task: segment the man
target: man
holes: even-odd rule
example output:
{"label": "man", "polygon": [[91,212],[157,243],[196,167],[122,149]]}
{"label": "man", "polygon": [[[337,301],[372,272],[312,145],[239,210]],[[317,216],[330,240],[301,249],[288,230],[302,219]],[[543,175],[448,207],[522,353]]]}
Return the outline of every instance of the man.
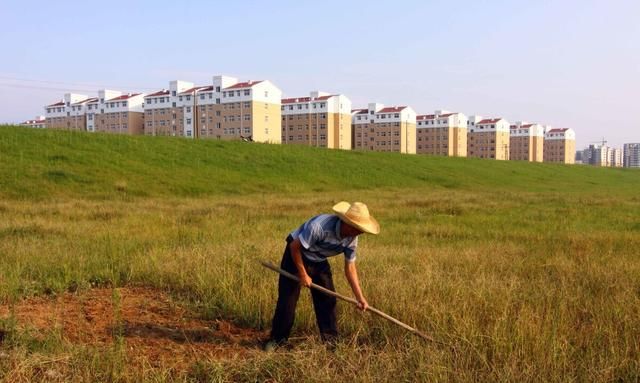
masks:
{"label": "man", "polygon": [[[297,275],[300,280],[300,284],[281,275],[278,284],[278,299],[273,319],[270,339],[266,342],[264,348],[269,351],[286,342],[294,322],[296,305],[299,297],[301,286],[309,287],[312,282],[335,292],[330,266],[326,258],[343,253],[345,258],[345,276],[358,302],[358,307],[362,310],[368,309],[368,304],[362,293],[355,265],[357,242],[357,237],[363,233],[379,234],[379,223],[370,215],[366,205],[359,202],[351,204],[343,201],[332,207],[335,214],[323,214],[313,217],[289,234],[280,267],[284,270]],[[313,304],[321,337],[324,341],[331,342],[338,336],[335,310],[337,298],[322,293],[316,290],[311,290]]]}

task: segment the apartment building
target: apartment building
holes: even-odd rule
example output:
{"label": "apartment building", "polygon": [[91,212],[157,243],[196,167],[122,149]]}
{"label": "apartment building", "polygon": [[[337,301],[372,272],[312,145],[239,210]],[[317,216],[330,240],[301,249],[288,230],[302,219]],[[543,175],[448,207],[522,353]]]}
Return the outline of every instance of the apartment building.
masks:
{"label": "apartment building", "polygon": [[623,155],[624,158],[623,163],[624,167],[631,168],[640,168],[640,143],[628,143],[623,145],[624,154]]}
{"label": "apartment building", "polygon": [[465,157],[467,156],[467,130],[468,120],[466,115],[442,110],[436,110],[434,114],[426,115],[418,115],[416,118],[416,130],[417,142],[416,153],[423,154]]}
{"label": "apartment building", "polygon": [[509,160],[510,150],[510,125],[508,121],[502,118],[483,118],[479,116],[471,116],[468,120],[469,131],[468,132],[468,140],[467,157],[486,158],[500,160]]}
{"label": "apartment building", "polygon": [[96,132],[96,123],[100,115],[104,114],[106,107],[106,102],[111,99],[121,96],[122,92],[111,90],[103,89],[98,91],[98,97],[89,99],[86,105],[86,123],[87,131],[92,132]]}
{"label": "apartment building", "polygon": [[119,94],[120,92],[104,90],[99,91],[99,97],[90,103],[91,108],[88,109],[87,122],[91,121],[91,127],[88,131],[123,134],[143,134],[144,124],[144,112],[143,108],[144,98],[144,94],[138,93]]}
{"label": "apartment building", "polygon": [[376,103],[370,103],[366,109],[357,109],[352,111],[352,148],[358,150],[383,151],[416,154],[416,116],[415,112],[411,107],[405,106],[398,106],[386,107],[382,104]]}
{"label": "apartment building", "polygon": [[281,142],[287,144],[298,144],[335,149],[351,150],[351,102],[346,96],[339,94],[331,94],[315,91],[310,93],[309,97],[290,98],[282,99],[281,106],[282,120],[281,124],[282,132]]}
{"label": "apartment building", "polygon": [[552,162],[570,164],[575,164],[575,132],[571,129],[566,128],[560,129],[555,129],[551,128],[545,133],[544,150],[544,162]]}
{"label": "apartment building", "polygon": [[534,162],[542,162],[544,154],[544,127],[538,124],[532,124],[521,122],[517,122],[510,126],[510,138],[509,159]]}
{"label": "apartment building", "polygon": [[178,94],[178,106],[182,106],[185,136],[190,137],[189,131],[193,131],[196,138],[234,139],[244,138],[259,142],[274,143],[281,143],[281,90],[267,80],[239,82],[235,78],[224,76],[214,76],[212,85],[208,86],[195,87]]}
{"label": "apartment building", "polygon": [[180,136],[193,137],[195,128],[185,129],[184,108],[180,94],[191,89],[193,95],[194,84],[186,81],[174,80],[169,83],[169,88],[165,89],[149,94],[144,97],[144,106],[145,120],[144,131],[145,135],[162,136]]}
{"label": "apartment building", "polygon": [[581,152],[582,163],[587,165],[608,167],[610,159],[609,148],[605,145],[599,145],[591,144]]}
{"label": "apartment building", "polygon": [[86,130],[86,120],[85,116],[86,106],[90,99],[85,95],[70,93],[66,93],[61,101],[52,104],[45,107],[45,114],[46,126],[49,128],[60,129],[79,130],[83,131]]}
{"label": "apartment building", "polygon": [[623,167],[623,152],[621,148],[613,148],[611,151],[611,155],[610,160],[612,168],[613,167]]}
{"label": "apartment building", "polygon": [[33,120],[27,120],[19,124],[21,126],[33,128],[46,128],[46,121],[45,116],[35,116],[37,117]]}
{"label": "apartment building", "polygon": [[582,157],[587,160],[582,162],[594,166],[607,167],[623,167],[623,151],[619,148],[613,148],[606,145],[592,145],[582,151]]}

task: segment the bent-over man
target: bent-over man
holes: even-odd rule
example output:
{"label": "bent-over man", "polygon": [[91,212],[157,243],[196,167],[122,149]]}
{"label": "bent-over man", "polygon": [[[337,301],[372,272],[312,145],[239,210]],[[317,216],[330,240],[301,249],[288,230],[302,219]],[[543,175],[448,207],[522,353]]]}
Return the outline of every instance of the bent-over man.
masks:
{"label": "bent-over man", "polygon": [[[300,280],[300,284],[281,275],[278,284],[278,299],[273,319],[270,338],[263,347],[268,351],[287,341],[294,322],[296,305],[299,297],[301,285],[308,287],[313,283],[334,291],[331,269],[326,258],[344,253],[345,263],[344,269],[346,278],[358,302],[358,307],[362,310],[368,309],[368,304],[361,291],[355,263],[358,236],[363,233],[379,234],[379,223],[370,215],[366,205],[359,202],[352,203],[341,202],[332,207],[335,214],[323,214],[313,217],[289,234],[280,267],[284,270],[297,275]],[[323,341],[334,341],[338,334],[336,319],[336,298],[312,289],[311,293],[318,326]]]}

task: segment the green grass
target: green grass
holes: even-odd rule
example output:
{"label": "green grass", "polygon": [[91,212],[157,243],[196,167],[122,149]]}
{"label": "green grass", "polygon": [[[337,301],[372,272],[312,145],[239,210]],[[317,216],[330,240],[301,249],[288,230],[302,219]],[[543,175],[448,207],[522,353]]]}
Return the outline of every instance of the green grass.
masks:
{"label": "green grass", "polygon": [[288,146],[208,140],[195,141],[175,138],[98,135],[42,130],[33,131],[4,127],[0,135],[0,195],[9,198],[39,199],[56,197],[73,197],[87,199],[109,199],[123,194],[142,197],[199,197],[215,195],[233,195],[364,190],[384,188],[415,188],[469,190],[552,192],[578,194],[582,192],[636,192],[639,172],[626,169],[610,169],[515,162],[488,161],[473,159],[415,156],[385,153],[369,153]]}
{"label": "green grass", "polygon": [[[73,288],[81,292],[93,286],[139,284],[160,288],[193,305],[205,318],[228,318],[239,324],[263,329],[268,327],[276,294],[276,275],[260,268],[257,260],[279,261],[286,234],[313,214],[329,211],[332,204],[342,199],[365,201],[382,226],[381,235],[362,237],[357,263],[364,291],[371,304],[449,344],[450,348],[427,344],[370,315],[361,315],[343,303],[338,306],[343,340],[334,354],[312,342],[292,351],[272,355],[255,352],[245,359],[201,361],[185,374],[155,369],[133,372],[110,350],[86,349],[55,340],[48,346],[34,347],[26,334],[16,334],[14,343],[0,347],[9,357],[0,359],[0,378],[18,376],[26,380],[47,380],[32,365],[43,358],[67,357],[60,380],[152,381],[328,381],[637,381],[640,377],[640,193],[640,172],[632,170],[325,150],[302,147],[144,137],[130,137],[0,128],[0,301],[10,305],[26,296],[58,293]],[[297,313],[296,334],[315,334],[315,320],[308,296],[303,294]],[[349,294],[339,259],[333,259],[334,277],[338,290]]]}

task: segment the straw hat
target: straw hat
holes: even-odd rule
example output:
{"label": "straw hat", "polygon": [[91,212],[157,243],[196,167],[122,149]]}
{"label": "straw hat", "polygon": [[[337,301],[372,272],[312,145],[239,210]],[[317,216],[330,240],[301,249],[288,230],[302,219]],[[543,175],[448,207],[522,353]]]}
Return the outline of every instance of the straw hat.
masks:
{"label": "straw hat", "polygon": [[333,206],[333,211],[344,221],[350,225],[361,230],[361,231],[372,234],[378,234],[380,231],[380,226],[376,219],[370,215],[367,207],[364,203],[358,202],[354,202],[353,204],[343,201]]}

